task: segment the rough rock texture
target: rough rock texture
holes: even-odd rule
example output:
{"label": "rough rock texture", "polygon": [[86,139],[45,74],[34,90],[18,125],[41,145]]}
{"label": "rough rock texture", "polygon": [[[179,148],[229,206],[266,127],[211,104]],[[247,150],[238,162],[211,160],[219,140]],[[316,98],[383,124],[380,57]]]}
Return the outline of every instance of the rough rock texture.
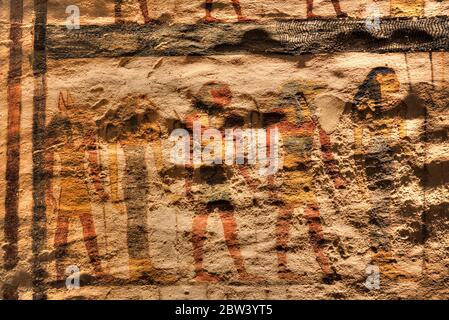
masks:
{"label": "rough rock texture", "polygon": [[[242,13],[255,21],[238,22],[230,1],[213,2],[213,16],[227,21],[206,24],[203,20],[207,7],[202,1],[148,1],[148,16],[142,1],[82,0],[0,0],[0,175],[0,245],[0,286],[2,299],[447,299],[449,292],[449,176],[447,43],[449,2],[410,0],[375,1],[382,17],[379,28],[371,29],[365,24],[366,8],[375,2],[340,0],[341,7],[351,17],[337,20],[331,1],[315,0],[315,20],[306,20],[306,1],[241,0]],[[196,119],[204,129],[215,128],[222,134],[227,129],[279,129],[279,171],[266,175],[259,164],[220,164],[174,165],[171,161],[171,133],[177,128],[192,133]],[[70,4],[80,8],[80,29],[68,30],[65,25]],[[74,266],[80,271],[81,288],[68,290],[66,280]],[[379,270],[379,287],[370,286],[374,271]]]}

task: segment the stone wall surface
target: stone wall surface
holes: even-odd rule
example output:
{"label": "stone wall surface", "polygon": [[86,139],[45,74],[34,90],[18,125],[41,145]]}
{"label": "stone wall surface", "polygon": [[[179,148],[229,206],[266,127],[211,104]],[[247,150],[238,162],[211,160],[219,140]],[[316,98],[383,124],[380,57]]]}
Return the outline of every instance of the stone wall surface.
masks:
{"label": "stone wall surface", "polygon": [[[449,294],[449,157],[448,64],[449,2],[430,0],[339,1],[342,11],[337,18],[332,1],[314,0],[314,16],[308,15],[306,0],[296,1],[210,1],[80,0],[0,0],[0,177],[0,287],[2,299],[447,299]],[[249,147],[241,164],[232,157],[238,143],[252,141],[226,138],[231,129],[235,132],[254,133],[257,156],[251,163]],[[188,145],[188,162],[174,163],[174,149]],[[77,5],[80,15],[79,29],[66,23],[72,12],[66,8]],[[67,289],[66,282],[76,276],[79,270],[81,288]],[[173,131],[190,135],[183,140],[173,140]],[[212,6],[212,16],[205,15]]]}

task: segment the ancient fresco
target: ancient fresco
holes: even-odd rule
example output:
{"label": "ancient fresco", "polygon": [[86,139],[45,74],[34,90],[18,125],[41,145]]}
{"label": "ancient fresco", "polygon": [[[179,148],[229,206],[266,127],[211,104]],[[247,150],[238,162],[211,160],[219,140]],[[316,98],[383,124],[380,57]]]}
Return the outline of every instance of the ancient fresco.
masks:
{"label": "ancient fresco", "polygon": [[229,299],[347,299],[448,298],[448,252],[448,148],[449,113],[447,109],[448,3],[430,0],[350,1],[346,0],[260,1],[191,1],[13,0],[0,2],[0,173],[0,202],[0,286],[2,299]]}

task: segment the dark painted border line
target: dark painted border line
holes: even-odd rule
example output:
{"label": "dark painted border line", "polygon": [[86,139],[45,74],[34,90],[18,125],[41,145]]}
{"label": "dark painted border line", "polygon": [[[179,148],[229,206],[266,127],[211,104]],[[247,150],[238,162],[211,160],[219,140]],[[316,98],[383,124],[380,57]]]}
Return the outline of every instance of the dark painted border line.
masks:
{"label": "dark painted border line", "polygon": [[44,285],[44,281],[47,275],[40,258],[40,254],[45,247],[46,235],[46,213],[45,190],[45,165],[44,152],[46,116],[46,104],[47,84],[46,80],[47,66],[46,41],[47,7],[47,0],[34,0],[35,21],[34,30],[33,57],[34,90],[33,105],[33,124],[32,133],[33,155],[33,198],[34,204],[33,208],[32,237],[32,247],[33,259],[32,263],[33,299],[47,299],[46,290]]}
{"label": "dark painted border line", "polygon": [[[7,155],[5,181],[6,179],[4,233],[7,245],[5,249],[4,258],[4,269],[11,270],[15,268],[18,262],[18,238],[19,218],[18,214],[19,200],[20,158],[20,126],[22,103],[22,90],[21,86],[23,53],[22,44],[23,0],[10,0],[10,33],[9,38],[11,42],[9,57],[9,68],[7,82],[7,102],[8,108],[7,131]],[[5,284],[3,292],[3,299],[17,299],[17,288],[11,285]]]}

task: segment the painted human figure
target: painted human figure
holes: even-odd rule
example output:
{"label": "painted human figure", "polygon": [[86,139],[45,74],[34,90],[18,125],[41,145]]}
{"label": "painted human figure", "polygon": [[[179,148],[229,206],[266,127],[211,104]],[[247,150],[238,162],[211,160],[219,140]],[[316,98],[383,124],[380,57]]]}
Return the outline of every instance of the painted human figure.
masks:
{"label": "painted human figure", "polygon": [[283,143],[283,170],[269,176],[269,183],[270,197],[280,203],[276,226],[276,242],[279,278],[290,281],[298,281],[300,276],[291,271],[288,265],[288,248],[289,236],[294,210],[298,208],[304,208],[305,216],[309,231],[310,240],[318,263],[322,271],[324,281],[329,282],[334,281],[337,275],[330,262],[325,252],[323,245],[324,240],[319,206],[313,181],[312,164],[311,156],[314,148],[314,136],[318,132],[326,172],[332,179],[336,188],[344,187],[345,183],[339,174],[337,163],[331,151],[330,137],[321,127],[309,106],[306,97],[299,89],[298,83],[294,82],[284,85],[281,98],[276,107],[268,113],[262,114],[263,127],[270,128],[278,127]]}
{"label": "painted human figure", "polygon": [[[240,247],[237,231],[237,225],[235,217],[235,209],[230,192],[229,181],[233,173],[231,167],[224,164],[217,164],[207,165],[202,163],[198,166],[190,168],[192,173],[187,176],[187,195],[193,197],[195,202],[195,215],[192,228],[192,239],[194,260],[195,280],[202,282],[213,282],[220,281],[220,277],[205,270],[204,263],[204,245],[206,238],[206,231],[209,215],[214,212],[218,212],[223,226],[224,236],[228,250],[234,262],[240,280],[255,280],[256,278],[248,273]],[[220,130],[224,138],[224,128],[226,121],[224,114],[224,108],[232,102],[232,93],[230,87],[226,84],[218,82],[207,82],[200,90],[194,99],[196,111],[187,116],[186,126],[189,130],[193,130],[194,122],[200,122],[202,135],[205,130],[212,128]],[[199,194],[191,191],[195,187],[200,190]]]}
{"label": "painted human figure", "polygon": [[404,276],[408,273],[399,270],[394,263],[393,249],[391,244],[392,238],[388,231],[395,209],[393,198],[398,186],[395,175],[398,162],[397,155],[402,155],[408,153],[397,140],[396,133],[404,143],[407,136],[405,120],[407,111],[407,107],[403,101],[397,97],[400,89],[400,84],[394,70],[387,67],[379,67],[372,69],[359,89],[354,99],[352,116],[355,124],[354,133],[354,154],[359,177],[366,186],[371,196],[371,207],[369,215],[371,229],[370,238],[370,246],[372,253],[372,259],[371,263],[378,266],[383,275],[389,277]]}
{"label": "painted human figure", "polygon": [[[78,106],[70,102],[70,96],[64,97],[61,92],[59,99],[59,113],[54,116],[47,128],[47,146],[45,155],[47,176],[48,176],[46,190],[47,200],[57,214],[57,224],[54,242],[56,257],[56,264],[57,280],[63,280],[66,276],[63,261],[67,251],[70,223],[75,219],[79,219],[81,223],[83,232],[83,238],[89,258],[96,276],[105,276],[101,263],[97,240],[97,236],[92,214],[91,203],[95,199],[91,197],[92,192],[103,202],[110,199],[103,188],[100,177],[100,168],[98,160],[96,137],[94,123],[90,123],[88,112],[80,114]],[[52,182],[53,178],[59,180],[60,189],[59,196],[54,195]],[[60,160],[60,174],[56,175],[54,169],[56,153]],[[90,190],[89,185],[93,186],[95,190]]]}
{"label": "painted human figure", "polygon": [[174,281],[175,276],[155,267],[150,256],[149,237],[150,228],[148,224],[149,210],[149,190],[151,186],[148,176],[149,169],[147,163],[146,151],[149,146],[155,157],[157,162],[161,162],[161,128],[159,124],[159,115],[157,107],[144,95],[136,97],[132,97],[122,102],[118,108],[109,110],[97,123],[99,130],[99,135],[108,145],[108,153],[112,200],[119,212],[122,211],[119,204],[121,200],[118,195],[118,172],[117,149],[119,144],[123,149],[125,158],[125,167],[122,186],[127,217],[127,239],[130,279],[135,280],[150,280],[165,283]]}
{"label": "painted human figure", "polygon": [[[204,21],[207,22],[222,22],[223,20],[218,19],[212,16],[213,0],[206,0],[205,5],[205,16]],[[253,21],[243,15],[241,7],[240,2],[239,0],[230,0],[232,1],[232,5],[237,16],[238,21],[240,22]]]}
{"label": "painted human figure", "polygon": [[[347,13],[343,12],[340,5],[340,1],[338,0],[331,0],[332,3],[334,7],[334,9],[338,18],[343,18],[348,17]],[[320,18],[320,16],[315,15],[313,12],[313,0],[307,0],[307,18],[310,19]]]}
{"label": "painted human figure", "polygon": [[[138,0],[141,12],[144,19],[145,24],[151,23],[153,21],[149,16],[149,12],[147,2],[147,0]],[[122,12],[122,6],[123,0],[115,0],[115,9],[114,7],[115,15],[115,19],[118,24],[124,23]]]}

